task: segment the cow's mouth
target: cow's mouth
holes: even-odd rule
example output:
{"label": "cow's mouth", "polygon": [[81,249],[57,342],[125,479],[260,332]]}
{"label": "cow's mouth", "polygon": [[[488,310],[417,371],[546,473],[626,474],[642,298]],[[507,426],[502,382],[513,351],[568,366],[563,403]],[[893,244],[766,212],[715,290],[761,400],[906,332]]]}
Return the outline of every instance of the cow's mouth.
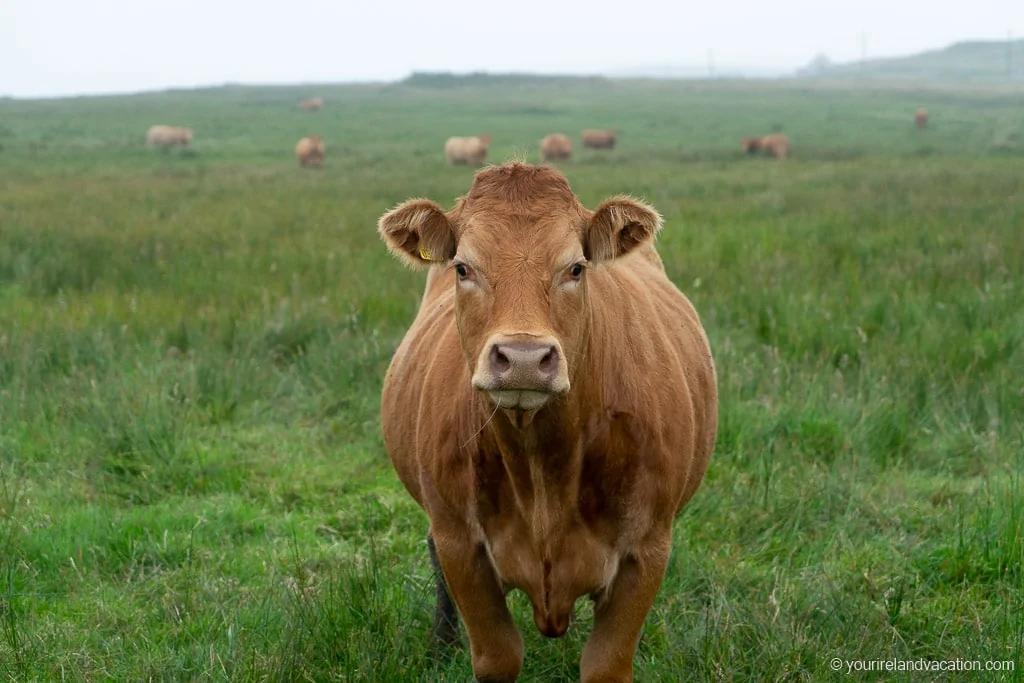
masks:
{"label": "cow's mouth", "polygon": [[486,392],[497,407],[508,410],[529,411],[536,410],[544,406],[555,394],[531,390],[491,390]]}

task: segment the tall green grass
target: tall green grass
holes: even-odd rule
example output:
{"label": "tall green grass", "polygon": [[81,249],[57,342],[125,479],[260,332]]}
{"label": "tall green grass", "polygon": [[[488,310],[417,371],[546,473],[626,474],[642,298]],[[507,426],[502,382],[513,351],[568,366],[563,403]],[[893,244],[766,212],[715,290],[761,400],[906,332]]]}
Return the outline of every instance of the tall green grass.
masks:
{"label": "tall green grass", "polygon": [[[385,368],[418,305],[423,275],[406,271],[386,253],[374,230],[377,217],[403,198],[425,195],[447,204],[469,187],[472,170],[445,166],[440,148],[446,135],[490,132],[493,161],[518,155],[534,161],[543,134],[618,126],[621,144],[611,152],[580,150],[563,169],[585,205],[621,191],[647,197],[666,217],[659,245],[671,278],[692,298],[707,328],[719,370],[721,428],[707,480],[677,525],[673,561],[635,658],[638,681],[850,679],[830,669],[831,658],[1014,660],[1014,673],[910,674],[897,680],[1022,680],[1024,625],[1024,508],[1021,477],[1024,443],[1024,272],[1024,99],[1004,94],[787,88],[779,85],[525,80],[439,88],[428,81],[403,85],[320,88],[327,107],[315,115],[293,109],[309,89],[221,89],[125,97],[0,103],[0,674],[8,680],[468,680],[466,648],[438,659],[427,640],[434,593],[425,543],[426,519],[396,481],[379,436],[379,392]],[[523,681],[573,680],[589,625],[587,609],[563,641],[537,635],[524,597],[510,598],[527,643]],[[196,131],[195,149],[185,154],[147,151],[141,137],[150,123],[190,124]],[[782,164],[742,155],[738,138],[778,130],[793,140],[793,159]],[[322,172],[300,172],[290,154],[296,139],[313,131],[324,136],[329,154]],[[914,130],[911,113],[923,103],[932,114],[928,131]]]}

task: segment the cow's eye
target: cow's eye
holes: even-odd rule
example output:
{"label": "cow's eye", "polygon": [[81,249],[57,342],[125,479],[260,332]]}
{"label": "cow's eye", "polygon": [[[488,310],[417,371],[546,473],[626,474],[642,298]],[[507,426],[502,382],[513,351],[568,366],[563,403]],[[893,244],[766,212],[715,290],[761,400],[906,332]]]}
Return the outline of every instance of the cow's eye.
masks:
{"label": "cow's eye", "polygon": [[570,271],[570,275],[573,280],[578,280],[581,276],[585,267],[581,264],[576,264],[571,267]]}
{"label": "cow's eye", "polygon": [[455,268],[456,272],[460,280],[466,280],[470,275],[469,268],[465,264],[461,263],[456,263]]}

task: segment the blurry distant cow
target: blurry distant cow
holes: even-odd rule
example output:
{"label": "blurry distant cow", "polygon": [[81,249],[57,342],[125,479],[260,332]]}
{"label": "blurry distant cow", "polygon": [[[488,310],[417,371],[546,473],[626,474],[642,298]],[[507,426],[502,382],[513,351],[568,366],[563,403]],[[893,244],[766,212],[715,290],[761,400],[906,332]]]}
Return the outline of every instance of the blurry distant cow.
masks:
{"label": "blurry distant cow", "polygon": [[760,152],[764,152],[778,159],[785,159],[787,155],[789,143],[788,138],[783,134],[774,134],[762,137],[752,137],[744,138],[741,142],[742,149],[750,154]]}
{"label": "blurry distant cow", "polygon": [[761,150],[761,137],[747,137],[742,139],[741,144],[742,149],[749,154],[753,154]]}
{"label": "blurry distant cow", "polygon": [[926,128],[928,120],[928,114],[927,110],[923,108],[919,108],[915,113],[914,121],[917,128],[922,129]]}
{"label": "blurry distant cow", "polygon": [[581,132],[582,143],[585,148],[598,149],[613,149],[616,141],[617,129],[605,130],[586,129]]}
{"label": "blurry distant cow", "polygon": [[323,99],[318,97],[312,98],[303,100],[298,103],[298,108],[307,111],[319,111],[323,106]]}
{"label": "blurry distant cow", "polygon": [[773,134],[761,138],[760,145],[762,150],[779,159],[785,159],[787,155],[789,144],[788,138],[783,134]]}
{"label": "blurry distant cow", "polygon": [[163,148],[179,146],[183,147],[187,146],[192,142],[193,134],[192,129],[163,125],[154,125],[147,132],[146,140],[148,147],[159,147]]}
{"label": "blurry distant cow", "polygon": [[322,165],[325,155],[325,148],[320,136],[316,135],[312,135],[302,139],[297,143],[295,150],[295,154],[300,166],[318,168]]}
{"label": "blurry distant cow", "polygon": [[555,134],[544,137],[540,143],[542,161],[570,159],[572,154],[572,143],[570,138],[563,134]]}
{"label": "blurry distant cow", "polygon": [[445,144],[445,154],[450,164],[455,165],[466,164],[478,166],[483,165],[486,159],[492,139],[491,135],[485,135],[470,137],[450,137]]}

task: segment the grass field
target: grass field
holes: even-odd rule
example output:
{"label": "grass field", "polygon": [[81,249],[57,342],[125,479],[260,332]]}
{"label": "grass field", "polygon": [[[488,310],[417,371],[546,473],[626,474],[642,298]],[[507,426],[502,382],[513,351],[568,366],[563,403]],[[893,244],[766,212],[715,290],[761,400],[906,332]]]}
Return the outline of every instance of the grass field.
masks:
{"label": "grass field", "polygon": [[[748,83],[707,84],[476,79],[465,85],[425,77],[412,84],[308,89],[241,88],[57,101],[0,101],[0,677],[6,680],[214,680],[467,681],[471,676],[465,647],[448,659],[431,659],[427,637],[434,591],[425,543],[426,519],[397,482],[380,439],[378,400],[384,369],[417,307],[423,278],[390,258],[375,232],[378,215],[405,198],[425,195],[447,205],[470,186],[471,169],[446,167],[440,148],[448,135],[490,132],[493,162],[518,154],[534,162],[544,133],[616,126],[621,144],[613,152],[581,151],[563,169],[586,206],[621,191],[645,197],[667,218],[659,245],[670,274],[702,315],[719,369],[721,424],[706,483],[677,523],[672,563],[635,657],[637,681],[1024,680],[1024,94],[945,90],[854,90]],[[524,596],[511,597],[527,643],[523,681],[573,680],[588,627],[587,610],[562,641],[537,635]],[[847,674],[854,659],[1010,661],[1013,672]],[[141,146],[152,123],[192,126],[197,133],[191,153],[160,153]],[[793,159],[782,164],[740,154],[739,138],[775,131],[790,135]],[[312,132],[324,136],[328,157],[322,172],[301,172],[290,155],[296,139]],[[318,115],[294,110],[297,99],[317,93],[328,102]],[[914,130],[911,114],[920,105],[930,109],[930,128]]]}

